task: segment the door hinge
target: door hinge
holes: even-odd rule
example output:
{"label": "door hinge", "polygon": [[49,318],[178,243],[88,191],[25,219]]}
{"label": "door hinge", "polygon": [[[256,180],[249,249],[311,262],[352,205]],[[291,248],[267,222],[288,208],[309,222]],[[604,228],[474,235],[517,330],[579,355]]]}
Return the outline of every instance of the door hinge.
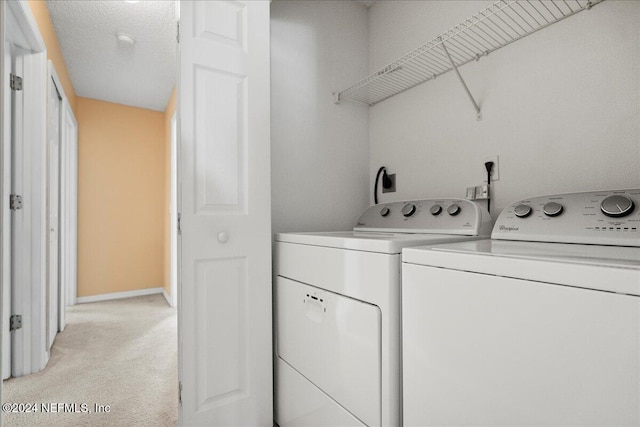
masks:
{"label": "door hinge", "polygon": [[10,75],[10,88],[15,91],[19,91],[23,89],[23,78],[12,73]]}
{"label": "door hinge", "polygon": [[12,331],[23,328],[22,327],[22,316],[20,315],[11,315],[10,318],[10,331]]}
{"label": "door hinge", "polygon": [[181,213],[178,213],[177,216],[177,226],[178,234],[181,234]]}
{"label": "door hinge", "polygon": [[181,407],[182,403],[182,384],[183,383],[179,382],[179,404]]}
{"label": "door hinge", "polygon": [[11,210],[15,210],[22,209],[23,202],[22,199],[22,195],[12,194],[10,196],[10,208]]}
{"label": "door hinge", "polygon": [[177,23],[177,29],[176,40],[179,45],[180,42],[180,25],[178,20]]}

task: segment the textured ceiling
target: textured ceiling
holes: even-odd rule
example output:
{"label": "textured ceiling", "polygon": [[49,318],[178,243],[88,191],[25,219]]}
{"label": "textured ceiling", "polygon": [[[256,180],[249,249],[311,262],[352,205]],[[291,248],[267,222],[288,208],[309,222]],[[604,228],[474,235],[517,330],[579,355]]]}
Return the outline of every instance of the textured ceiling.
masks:
{"label": "textured ceiling", "polygon": [[[47,4],[66,62],[76,94],[80,96],[164,112],[176,80],[176,7],[174,1],[143,1],[131,3],[120,0],[97,1],[93,0],[47,0]],[[133,46],[126,46],[116,40],[116,33],[125,33],[135,39]]]}

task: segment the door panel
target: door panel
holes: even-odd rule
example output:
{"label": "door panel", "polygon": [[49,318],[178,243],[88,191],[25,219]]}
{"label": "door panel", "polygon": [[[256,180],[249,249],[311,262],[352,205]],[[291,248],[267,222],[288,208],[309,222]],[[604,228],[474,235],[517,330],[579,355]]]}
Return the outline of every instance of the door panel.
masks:
{"label": "door panel", "polygon": [[242,213],[245,209],[246,181],[243,174],[244,164],[244,153],[246,149],[246,136],[241,132],[246,120],[244,113],[246,109],[244,94],[246,90],[246,77],[239,75],[231,75],[225,72],[211,68],[197,67],[195,71],[194,86],[198,88],[195,94],[195,124],[196,134],[194,150],[198,153],[196,160],[195,183],[196,189],[195,210],[197,214],[213,214],[225,212]]}
{"label": "door panel", "polygon": [[[13,126],[12,119],[12,96],[3,96],[2,138],[2,154],[0,158],[2,162],[1,168],[2,172],[2,189],[1,194],[5,195],[1,203],[2,217],[2,267],[1,272],[2,278],[2,379],[10,378],[11,372],[11,334],[9,329],[11,312],[11,238],[12,231],[11,226],[11,215],[8,196],[11,192],[12,174],[12,130]],[[2,83],[3,88],[9,87],[9,81],[13,60],[11,56],[9,43],[3,43]],[[5,8],[4,3],[0,7]]]}
{"label": "door panel", "polygon": [[48,232],[47,255],[47,288],[46,292],[47,298],[47,349],[50,350],[59,328],[59,309],[58,305],[59,295],[59,223],[60,163],[60,120],[61,98],[53,80],[49,78],[49,96],[47,120],[48,124],[48,160],[47,215]]}
{"label": "door panel", "polygon": [[[250,392],[247,381],[249,355],[247,354],[248,346],[246,341],[248,320],[245,302],[247,293],[247,257],[231,257],[196,261],[196,292],[198,304],[196,308],[196,318],[207,318],[207,312],[215,312],[217,317],[224,318],[224,323],[219,320],[208,324],[197,324],[196,353],[198,357],[196,369],[198,373],[197,382],[197,411],[202,411],[231,399],[246,398]],[[224,346],[215,345],[224,342]]]}
{"label": "door panel", "polygon": [[[21,91],[12,91],[13,104],[12,109],[13,122],[11,156],[11,193],[23,195],[22,209],[11,211],[11,300],[12,314],[22,315],[22,328],[11,332],[11,369],[13,378],[42,370],[50,357],[46,349],[46,278],[47,220],[46,216],[47,148],[46,125],[47,103],[46,48],[38,33],[27,2],[2,2],[6,13],[6,36],[10,46],[16,74],[22,77],[24,84]],[[4,194],[3,200],[8,200],[8,194]]]}
{"label": "door panel", "polygon": [[183,425],[239,425],[272,426],[271,280],[269,79],[269,1],[184,2],[180,4],[180,52],[181,60],[179,86],[179,210],[181,217],[179,264],[180,295],[179,304],[180,376],[183,387],[180,420]]}
{"label": "door panel", "polygon": [[78,127],[77,122],[69,105],[68,112],[69,132],[68,136],[69,150],[69,180],[68,184],[69,200],[69,220],[68,247],[68,258],[69,268],[66,295],[66,306],[75,305],[77,298],[77,230],[78,226],[77,219],[77,197],[78,161]]}
{"label": "door panel", "polygon": [[[170,224],[177,224],[177,132],[177,116],[174,112],[171,122],[171,141],[170,174]],[[171,307],[177,307],[177,290],[178,276],[177,253],[178,238],[177,233],[177,227],[171,227],[170,234],[170,285]]]}
{"label": "door panel", "polygon": [[[16,377],[28,372],[31,355],[25,348],[31,332],[25,327],[27,323],[27,317],[23,312],[25,305],[30,305],[29,292],[29,286],[19,286],[20,283],[27,283],[30,278],[27,272],[30,263],[29,246],[27,239],[31,206],[25,203],[22,209],[11,211],[10,267],[11,281],[11,289],[9,293],[11,298],[9,315],[13,314],[23,314],[23,327],[10,333],[11,345],[11,376]],[[25,92],[27,88],[22,91],[11,91],[11,163],[10,194],[27,194],[29,183],[29,177],[25,172],[28,155],[26,148],[27,137],[25,133]],[[25,58],[25,51],[11,44],[12,72],[17,75],[26,75]],[[42,325],[35,325],[34,329]]]}
{"label": "door panel", "polygon": [[73,261],[74,242],[73,238],[75,230],[74,192],[73,188],[76,178],[74,174],[74,147],[76,143],[77,123],[67,99],[62,102],[61,121],[60,150],[60,217],[59,246],[60,250],[59,261],[60,269],[59,276],[60,280],[59,287],[58,310],[59,332],[63,331],[66,325],[65,311],[69,304],[69,294],[76,294],[75,284],[73,280],[76,267]]}

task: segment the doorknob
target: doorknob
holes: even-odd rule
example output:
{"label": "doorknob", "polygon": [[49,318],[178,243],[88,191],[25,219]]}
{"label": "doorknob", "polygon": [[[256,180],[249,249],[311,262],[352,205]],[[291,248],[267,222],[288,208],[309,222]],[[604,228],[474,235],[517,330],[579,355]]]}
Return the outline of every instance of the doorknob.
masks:
{"label": "doorknob", "polygon": [[217,236],[219,242],[221,243],[225,243],[228,241],[229,237],[228,233],[226,232],[220,232]]}

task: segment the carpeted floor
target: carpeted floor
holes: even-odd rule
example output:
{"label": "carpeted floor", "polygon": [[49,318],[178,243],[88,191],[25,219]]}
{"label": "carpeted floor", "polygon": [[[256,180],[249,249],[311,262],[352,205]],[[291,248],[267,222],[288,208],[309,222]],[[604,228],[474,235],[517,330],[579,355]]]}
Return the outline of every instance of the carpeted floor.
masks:
{"label": "carpeted floor", "polygon": [[[51,413],[2,413],[3,426],[176,426],[178,409],[177,352],[177,311],[169,307],[161,294],[141,297],[77,305],[68,308],[66,330],[58,335],[54,344],[51,358],[45,370],[36,374],[4,381],[2,393],[3,403],[36,403],[40,410],[43,403],[50,406]],[[95,413],[95,404],[110,407],[109,412]],[[82,413],[85,408],[91,413]]]}

